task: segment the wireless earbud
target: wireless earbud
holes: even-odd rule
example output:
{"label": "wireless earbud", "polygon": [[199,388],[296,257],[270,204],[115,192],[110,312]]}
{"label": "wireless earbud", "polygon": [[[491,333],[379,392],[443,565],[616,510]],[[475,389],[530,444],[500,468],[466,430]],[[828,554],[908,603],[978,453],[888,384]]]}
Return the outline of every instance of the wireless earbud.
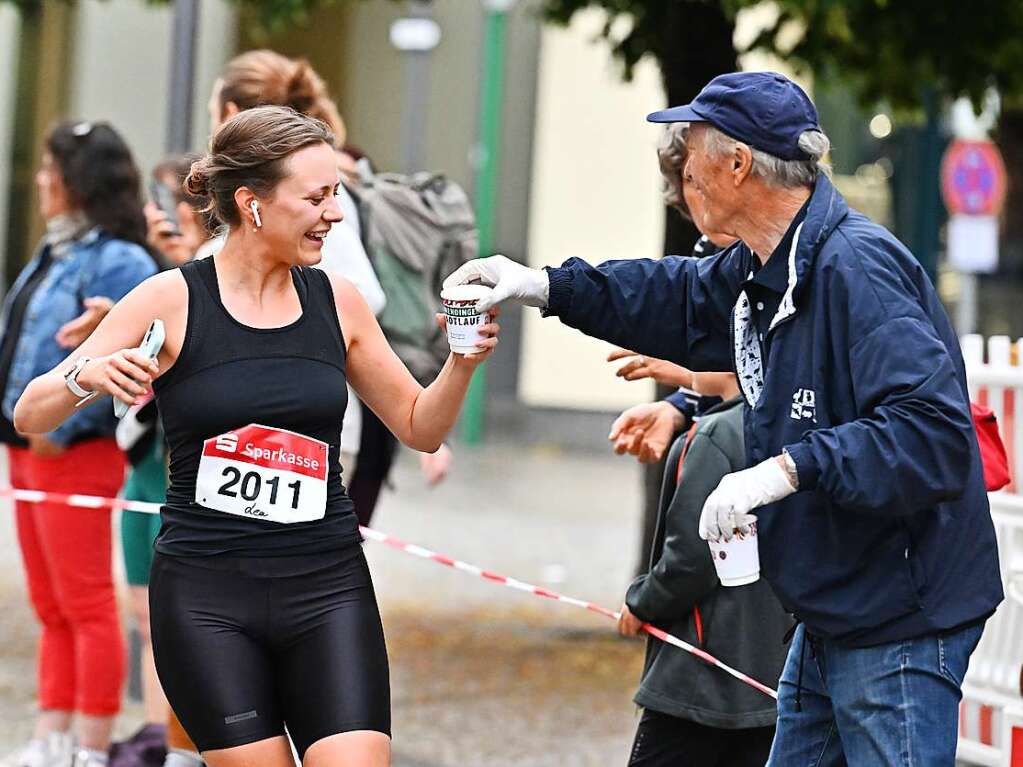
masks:
{"label": "wireless earbud", "polygon": [[251,210],[253,215],[256,228],[261,228],[262,224],[259,212],[259,206],[257,200],[251,201],[249,206]]}

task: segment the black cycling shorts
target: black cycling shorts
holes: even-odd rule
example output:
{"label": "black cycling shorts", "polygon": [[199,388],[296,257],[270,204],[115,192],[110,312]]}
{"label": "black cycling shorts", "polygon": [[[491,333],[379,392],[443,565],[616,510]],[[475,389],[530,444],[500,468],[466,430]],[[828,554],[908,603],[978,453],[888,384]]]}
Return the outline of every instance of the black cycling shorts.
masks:
{"label": "black cycling shorts", "polygon": [[286,725],[300,756],[317,740],[337,733],[369,729],[390,735],[389,671],[383,633],[368,567],[361,548],[354,546],[350,553],[312,571],[281,575],[274,558],[227,560],[223,557],[187,558],[155,554],[149,587],[152,639],[158,674],[172,708],[201,752],[232,747],[284,734]]}

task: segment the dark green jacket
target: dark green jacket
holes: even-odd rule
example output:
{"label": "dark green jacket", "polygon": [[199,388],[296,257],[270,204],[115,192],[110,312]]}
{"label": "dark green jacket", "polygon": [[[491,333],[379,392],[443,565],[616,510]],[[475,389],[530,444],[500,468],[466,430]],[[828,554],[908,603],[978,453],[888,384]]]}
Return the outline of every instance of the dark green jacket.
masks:
{"label": "dark green jacket", "polygon": [[[635,616],[664,629],[769,686],[776,688],[787,651],[782,639],[792,623],[764,579],[742,587],[722,587],[718,581],[707,543],[698,537],[698,524],[703,504],[725,474],[746,468],[743,434],[743,399],[737,398],[710,410],[699,422],[685,452],[681,477],[676,486],[676,471],[686,438],[681,436],[672,449],[667,463],[649,572],[635,579],[625,600]],[[777,711],[772,699],[685,652],[650,637],[642,680],[634,701],[640,706],[712,727],[736,729],[774,725]]]}

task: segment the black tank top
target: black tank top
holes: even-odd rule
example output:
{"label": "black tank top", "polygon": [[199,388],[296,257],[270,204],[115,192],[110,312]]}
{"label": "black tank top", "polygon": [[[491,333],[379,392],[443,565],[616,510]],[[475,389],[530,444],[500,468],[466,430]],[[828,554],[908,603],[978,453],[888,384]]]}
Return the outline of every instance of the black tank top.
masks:
{"label": "black tank top", "polygon": [[[188,288],[188,320],[181,351],[173,367],[153,384],[169,448],[170,479],[156,551],[173,556],[208,556],[226,554],[241,557],[280,557],[339,551],[361,541],[353,506],[342,483],[340,464],[340,430],[347,402],[345,365],[346,352],[329,280],[321,270],[295,267],[290,271],[302,306],[302,317],[284,328],[260,329],[245,326],[229,315],[221,300],[213,258],[204,259],[180,267]],[[323,519],[287,524],[253,519],[208,509],[195,502],[196,482],[204,441],[253,423],[294,432],[328,443],[327,504]]]}

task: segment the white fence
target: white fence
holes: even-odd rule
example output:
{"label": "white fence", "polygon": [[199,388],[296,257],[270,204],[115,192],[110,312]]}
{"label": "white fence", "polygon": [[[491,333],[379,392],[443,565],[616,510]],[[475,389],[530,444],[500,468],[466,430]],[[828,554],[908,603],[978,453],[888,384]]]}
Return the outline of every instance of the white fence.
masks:
{"label": "white fence", "polygon": [[959,758],[967,763],[995,767],[1023,767],[1023,493],[1023,374],[1023,339],[1014,343],[1007,337],[992,337],[985,342],[981,336],[965,336],[962,341],[972,399],[991,408],[996,415],[1009,458],[1013,481],[1006,489],[990,495],[992,515],[998,537],[1002,577],[1008,597],[988,622],[984,635],[972,659],[965,683],[960,725]]}

